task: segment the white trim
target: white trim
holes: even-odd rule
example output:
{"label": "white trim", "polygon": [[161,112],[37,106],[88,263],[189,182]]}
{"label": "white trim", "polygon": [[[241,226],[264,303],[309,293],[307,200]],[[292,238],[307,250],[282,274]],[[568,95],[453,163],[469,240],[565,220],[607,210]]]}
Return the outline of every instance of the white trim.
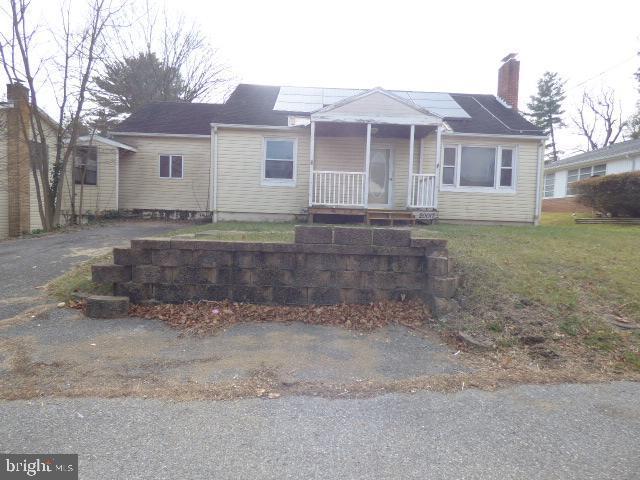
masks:
{"label": "white trim", "polygon": [[211,123],[210,125],[213,127],[235,129],[263,130],[283,130],[287,131],[298,130],[303,130],[309,127],[308,125],[302,126],[303,125],[291,126],[262,125],[235,124]]}
{"label": "white trim", "polygon": [[218,156],[218,134],[217,127],[213,126],[213,138],[212,147],[214,151],[214,155],[213,159],[214,163],[214,181],[213,204],[213,216],[212,220],[214,224],[218,222]]}
{"label": "white trim", "polygon": [[535,200],[534,223],[535,226],[539,225],[541,217],[542,202],[542,198],[544,186],[544,175],[543,171],[545,142],[541,141],[538,146],[537,166],[536,173],[536,195]]}
{"label": "white trim", "polygon": [[[444,165],[441,171],[439,178],[440,191],[471,193],[488,193],[513,194],[517,193],[518,164],[519,160],[519,149],[517,144],[499,145],[485,145],[444,143],[441,149],[443,152],[445,148],[456,148],[456,153],[454,179],[454,184],[443,184],[443,180]],[[494,186],[487,187],[475,186],[460,186],[461,164],[461,155],[463,147],[468,148],[485,148],[493,149],[495,153],[494,162]],[[507,149],[512,150],[512,179],[510,187],[500,186],[500,177],[502,161],[502,149]]]}
{"label": "white trim", "polygon": [[[180,180],[184,179],[185,172],[184,171],[184,155],[175,153],[175,154],[162,153],[158,155],[158,178],[162,180]],[[181,157],[181,177],[175,177],[172,175],[173,171],[172,167],[173,161],[173,157]],[[168,156],[169,158],[169,177],[165,177],[161,176],[161,157]]]}
{"label": "white trim", "polygon": [[434,208],[437,209],[438,207],[438,194],[440,187],[440,176],[442,157],[442,133],[445,127],[441,125],[442,126],[438,126],[436,134],[436,150],[435,169],[434,202]]}
{"label": "white trim", "polygon": [[376,114],[372,112],[371,114],[337,114],[333,115],[329,114],[312,114],[313,121],[340,123],[369,123],[387,125],[387,124],[398,125],[425,125],[425,126],[440,125],[443,121],[437,117],[430,119],[425,116],[389,116]]}
{"label": "white trim", "polygon": [[409,160],[408,169],[409,171],[407,187],[407,207],[411,205],[411,194],[412,176],[414,173],[414,167],[415,129],[415,125],[410,125],[409,152]]}
{"label": "white trim", "polygon": [[315,190],[314,180],[315,158],[315,122],[311,121],[310,126],[309,159],[309,206],[311,206],[313,202],[313,194]]}
{"label": "white trim", "polygon": [[109,134],[117,136],[128,136],[151,137],[160,137],[183,138],[210,138],[210,135],[188,134],[179,134],[157,133],[152,133],[130,132],[109,132]]}
{"label": "white trim", "polygon": [[86,135],[77,138],[76,145],[83,145],[87,144],[90,145],[96,142],[104,144],[110,146],[127,150],[133,152],[137,152],[137,149],[133,147],[117,141],[113,140],[97,135]]}
{"label": "white trim", "polygon": [[115,202],[115,210],[118,211],[119,209],[119,175],[120,171],[119,167],[120,159],[120,152],[118,148],[116,151],[115,178],[115,187],[116,191]]}
{"label": "white trim", "polygon": [[443,132],[443,136],[448,137],[475,137],[482,138],[503,139],[534,140],[538,140],[545,139],[546,141],[547,136],[521,135],[499,134],[488,134],[470,133],[452,132],[446,131],[448,132]]}
{"label": "white trim", "polygon": [[215,194],[214,192],[216,176],[215,174],[214,149],[214,143],[217,136],[217,127],[212,127],[212,137],[214,140],[210,142],[210,167],[209,190],[209,210],[214,212],[215,208]]}
{"label": "white trim", "polygon": [[[297,137],[288,138],[269,136],[264,136],[263,140],[262,163],[261,186],[278,187],[295,187],[297,182],[297,155],[298,141]],[[267,142],[271,140],[282,141],[289,141],[293,143],[293,166],[292,179],[278,179],[266,178],[266,159]],[[288,161],[286,160],[273,160],[276,161]]]}
{"label": "white trim", "polygon": [[364,188],[364,203],[365,209],[368,205],[369,181],[370,158],[371,144],[371,131],[372,125],[369,123],[367,123],[366,137],[365,156],[365,179]]}

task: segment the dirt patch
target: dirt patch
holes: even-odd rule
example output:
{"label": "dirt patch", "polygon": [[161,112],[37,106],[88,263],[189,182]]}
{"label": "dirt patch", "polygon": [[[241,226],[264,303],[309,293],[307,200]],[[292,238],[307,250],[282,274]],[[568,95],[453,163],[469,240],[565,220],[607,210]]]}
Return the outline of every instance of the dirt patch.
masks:
{"label": "dirt patch", "polygon": [[214,334],[220,330],[242,322],[299,322],[307,324],[337,326],[355,330],[368,331],[393,324],[398,324],[413,328],[421,326],[429,320],[429,310],[424,304],[417,302],[383,302],[366,305],[351,305],[345,304],[325,306],[272,306],[235,303],[228,301],[203,301],[196,303],[152,305],[133,305],[130,309],[130,315],[142,318],[162,320],[174,328],[182,329],[188,334]]}

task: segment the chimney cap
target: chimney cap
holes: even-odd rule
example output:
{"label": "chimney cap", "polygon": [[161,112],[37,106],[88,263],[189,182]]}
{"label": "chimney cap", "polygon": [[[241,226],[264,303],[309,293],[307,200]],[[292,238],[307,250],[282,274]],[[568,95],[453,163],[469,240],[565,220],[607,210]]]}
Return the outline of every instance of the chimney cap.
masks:
{"label": "chimney cap", "polygon": [[507,62],[511,60],[516,58],[518,54],[516,53],[510,53],[504,57],[501,61],[503,62]]}

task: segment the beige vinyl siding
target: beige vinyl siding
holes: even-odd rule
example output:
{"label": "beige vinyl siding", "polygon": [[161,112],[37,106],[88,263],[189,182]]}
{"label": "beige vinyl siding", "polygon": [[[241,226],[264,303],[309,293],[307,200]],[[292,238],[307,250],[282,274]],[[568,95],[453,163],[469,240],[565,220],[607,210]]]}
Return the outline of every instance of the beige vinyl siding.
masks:
{"label": "beige vinyl siding", "polygon": [[[209,137],[197,138],[118,136],[117,140],[136,148],[136,153],[120,153],[120,194],[119,209],[141,209],[205,211],[209,210],[210,148],[210,141]],[[183,155],[183,179],[159,178],[159,157],[164,154]]]}
{"label": "beige vinyl siding", "polygon": [[[220,128],[218,132],[218,187],[217,206],[219,212],[226,213],[300,214],[308,205],[309,155],[309,129],[302,131],[237,130]],[[272,138],[297,138],[297,161],[295,186],[286,186],[264,185],[262,181],[265,137]]]}
{"label": "beige vinyl siding", "polygon": [[[118,156],[118,149],[112,146],[96,143],[97,151],[97,185],[84,185],[82,196],[82,207],[83,215],[91,213],[95,214],[106,211],[117,210],[117,187],[116,180]],[[77,184],[75,187],[76,201],[76,208],[80,209],[80,195],[81,185]]]}
{"label": "beige vinyl siding", "polygon": [[[29,221],[31,231],[42,229],[42,224],[40,216],[38,199],[33,172],[29,176],[30,180],[29,191],[30,202],[29,207]],[[42,123],[46,140],[49,165],[51,166],[54,164],[56,156],[56,127],[47,121]],[[63,188],[62,199],[63,211],[69,203],[69,192],[68,188],[69,184],[67,180],[68,174],[71,170],[71,159],[67,167],[67,175],[63,178],[62,183],[59,188]],[[60,223],[64,223],[65,219],[61,217]]]}
{"label": "beige vinyl siding", "polygon": [[[538,141],[522,141],[485,139],[469,137],[442,137],[442,145],[457,144],[476,146],[504,146],[517,145],[516,176],[516,193],[495,193],[452,191],[439,191],[438,196],[439,218],[443,220],[453,220],[534,223],[535,215]],[[429,143],[435,144],[435,139]]]}
{"label": "beige vinyl siding", "polygon": [[8,160],[7,129],[6,125],[7,117],[6,112],[0,110],[0,239],[7,238],[9,229],[8,220],[8,177],[7,164]]}
{"label": "beige vinyl siding", "polygon": [[373,111],[377,115],[387,115],[393,117],[414,117],[420,114],[419,111],[392,98],[382,93],[373,93],[350,102],[342,106],[330,110],[331,114],[364,115],[370,115]]}

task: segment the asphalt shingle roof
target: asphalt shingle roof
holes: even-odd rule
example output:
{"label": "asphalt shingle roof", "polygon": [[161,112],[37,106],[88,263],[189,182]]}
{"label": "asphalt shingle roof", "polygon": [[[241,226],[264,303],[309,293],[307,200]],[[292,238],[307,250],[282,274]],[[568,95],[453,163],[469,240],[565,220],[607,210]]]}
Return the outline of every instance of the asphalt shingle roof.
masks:
{"label": "asphalt shingle roof", "polygon": [[[288,125],[288,115],[300,112],[277,112],[272,110],[281,87],[247,84],[239,84],[224,104],[162,102],[149,104],[131,115],[117,126],[114,131],[124,132],[210,135],[210,123],[284,126]],[[470,119],[450,119],[446,121],[455,132],[516,135],[541,135],[541,131],[516,112],[502,104],[493,95],[479,94],[450,94],[471,117]]]}
{"label": "asphalt shingle roof", "polygon": [[636,154],[640,155],[640,139],[636,139],[618,143],[596,150],[576,155],[545,164],[545,169],[551,169],[567,165],[576,165],[589,163],[625,155],[631,155]]}

